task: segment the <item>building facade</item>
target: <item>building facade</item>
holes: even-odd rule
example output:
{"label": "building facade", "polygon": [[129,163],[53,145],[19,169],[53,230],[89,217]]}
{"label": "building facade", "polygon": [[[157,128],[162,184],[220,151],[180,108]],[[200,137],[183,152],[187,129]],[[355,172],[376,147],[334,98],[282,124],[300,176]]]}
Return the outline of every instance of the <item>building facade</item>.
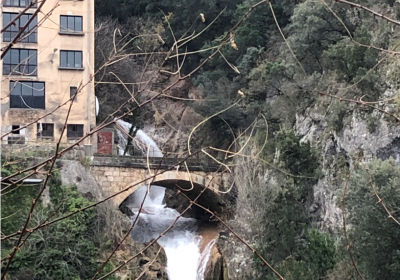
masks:
{"label": "building facade", "polygon": [[[94,83],[92,79],[94,72],[94,0],[47,0],[35,17],[35,12],[42,2],[31,4],[32,0],[2,0],[2,28],[7,27],[2,33],[2,51],[20,32],[22,27],[31,22],[18,41],[3,57],[1,65],[1,118],[2,144],[27,144],[38,145],[47,144],[59,141],[65,122],[67,125],[61,139],[61,143],[74,143],[96,126]],[[84,140],[82,144],[92,144],[93,136]],[[34,123],[23,129],[18,129],[33,122]],[[25,13],[18,17],[21,12]],[[9,22],[13,23],[8,27]],[[10,132],[7,136],[2,136]]]}

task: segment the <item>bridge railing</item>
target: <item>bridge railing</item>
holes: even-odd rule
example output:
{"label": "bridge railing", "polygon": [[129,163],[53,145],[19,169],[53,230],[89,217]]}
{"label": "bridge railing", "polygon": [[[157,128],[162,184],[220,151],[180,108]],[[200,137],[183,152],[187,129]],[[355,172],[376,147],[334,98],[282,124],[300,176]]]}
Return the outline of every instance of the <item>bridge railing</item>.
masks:
{"label": "bridge railing", "polygon": [[163,152],[161,157],[160,151],[156,149],[152,149],[144,151],[139,149],[136,147],[130,147],[129,152],[125,155],[113,153],[115,155],[105,154],[95,154],[93,164],[96,165],[117,166],[124,167],[145,167],[149,166],[152,168],[169,168],[172,166],[179,165],[179,170],[185,170],[187,168],[191,170],[203,170],[214,171],[218,170],[221,165],[217,162],[227,162],[220,157],[212,158],[203,153],[195,153],[188,158],[184,158],[178,154],[174,153]]}
{"label": "bridge railing", "polygon": [[[176,159],[178,158],[182,158],[181,154],[177,153],[174,153],[166,151],[161,151],[160,149],[150,148],[145,147],[141,149],[134,145],[130,145],[127,150],[125,154],[123,154],[123,151],[119,150],[114,151],[113,156],[116,157],[139,157],[162,158],[172,158]],[[188,162],[193,161],[197,162],[202,161],[211,163],[216,161],[212,159],[212,158],[203,153],[195,153],[187,160]],[[224,162],[223,156],[215,156],[216,159],[221,162]],[[94,154],[96,156],[100,155],[111,156],[111,154],[104,154],[100,152]],[[114,149],[117,149],[116,145]]]}

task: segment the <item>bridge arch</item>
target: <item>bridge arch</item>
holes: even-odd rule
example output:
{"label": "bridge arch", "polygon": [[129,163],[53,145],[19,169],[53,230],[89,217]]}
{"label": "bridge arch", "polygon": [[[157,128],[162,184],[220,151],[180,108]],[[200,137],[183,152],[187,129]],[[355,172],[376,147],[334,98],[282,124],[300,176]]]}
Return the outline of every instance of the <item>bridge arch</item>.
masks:
{"label": "bridge arch", "polygon": [[[197,203],[209,209],[218,215],[225,215],[228,207],[227,201],[220,195],[213,190],[205,186],[198,183],[184,180],[170,179],[160,180],[152,182],[152,186],[159,186],[171,191],[166,193],[164,200],[168,207],[177,209],[179,212],[189,206],[190,202],[181,194],[184,194],[192,200],[195,200],[198,196]],[[128,192],[126,197],[118,207],[124,212],[129,213],[129,205],[135,200],[134,193],[144,185],[138,186]],[[188,213],[195,218],[200,218],[209,216],[204,210],[194,205],[193,205]],[[149,196],[151,196],[152,192],[152,188],[150,188]],[[144,196],[140,196],[140,200],[141,202]],[[132,196],[132,201],[130,199]]]}
{"label": "bridge arch", "polygon": [[201,168],[189,168],[189,173],[186,169],[180,168],[171,170],[169,166],[160,166],[160,164],[150,164],[147,160],[143,164],[133,163],[130,161],[122,163],[111,159],[100,161],[93,160],[92,170],[104,196],[108,196],[125,189],[128,189],[112,199],[113,204],[118,207],[133,193],[143,186],[151,184],[164,187],[175,192],[179,190],[193,200],[197,197],[200,192],[204,190],[198,201],[199,204],[209,209],[219,215],[226,215],[225,211],[234,203],[236,195],[231,176],[229,173],[217,172],[215,170],[198,170]]}

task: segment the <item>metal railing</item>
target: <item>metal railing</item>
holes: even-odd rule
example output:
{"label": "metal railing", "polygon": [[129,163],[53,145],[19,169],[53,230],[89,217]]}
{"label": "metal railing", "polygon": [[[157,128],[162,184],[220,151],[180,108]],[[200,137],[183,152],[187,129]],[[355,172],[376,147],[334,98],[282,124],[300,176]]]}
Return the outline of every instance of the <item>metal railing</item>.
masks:
{"label": "metal railing", "polygon": [[[226,161],[220,156],[215,156],[216,160],[201,152],[187,157],[187,153],[183,154],[175,153],[166,151],[162,151],[163,156],[160,156],[160,150],[152,148],[144,150],[132,145],[128,150],[128,154],[124,155],[119,153],[117,145],[109,144],[110,146],[108,152],[112,153],[98,153],[99,148],[94,154],[94,157],[103,158],[108,158],[109,162],[129,164],[137,166],[147,166],[149,162],[153,167],[159,165],[163,168],[168,168],[172,166],[180,164],[180,169],[184,171],[185,167],[184,160],[188,168],[203,169],[215,169],[221,165],[217,161],[225,163]],[[49,158],[54,156],[56,147],[55,143],[42,143],[34,141],[27,141],[23,144],[1,144],[2,156],[4,158]],[[81,160],[86,157],[84,147],[75,147],[62,156],[61,159]],[[68,144],[60,147],[61,150],[68,146]]]}
{"label": "metal railing", "polygon": [[163,156],[159,156],[159,150],[150,148],[151,149],[143,150],[133,146],[129,147],[127,154],[124,155],[116,150],[117,148],[115,144],[113,154],[107,154],[95,153],[95,157],[107,159],[103,164],[108,165],[115,164],[121,166],[125,165],[134,167],[145,166],[149,164],[154,166],[159,165],[165,168],[176,165],[179,165],[182,170],[186,168],[183,162],[185,161],[189,169],[195,168],[198,169],[216,169],[220,166],[220,162],[227,162],[220,156],[215,156],[214,159],[207,155],[201,152],[193,154],[187,158],[187,154],[182,154],[165,151],[162,151]]}
{"label": "metal railing", "polygon": [[[180,153],[176,153],[168,151],[152,148],[153,147],[140,149],[134,145],[130,145],[127,150],[125,156],[121,148],[120,150],[116,144],[102,144],[106,147],[104,151],[112,151],[112,153],[104,153],[101,151],[101,147],[98,146],[97,153],[94,155],[100,155],[122,157],[140,157],[163,158],[182,158],[182,156],[187,156]],[[195,160],[197,161],[201,159],[210,159],[213,161],[210,157],[205,154],[201,152],[199,153],[193,153],[188,160]],[[222,156],[215,156],[220,161],[224,161]],[[105,146],[110,146],[110,147],[114,146],[114,148],[110,148]],[[161,151],[162,155],[159,155]]]}

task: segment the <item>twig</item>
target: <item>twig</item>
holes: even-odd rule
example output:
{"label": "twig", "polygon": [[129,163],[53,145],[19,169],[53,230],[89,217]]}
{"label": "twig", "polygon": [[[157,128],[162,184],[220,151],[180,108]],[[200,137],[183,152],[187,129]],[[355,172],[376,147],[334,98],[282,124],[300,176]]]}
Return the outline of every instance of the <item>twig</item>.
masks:
{"label": "twig", "polygon": [[55,164],[62,139],[62,137],[66,129],[68,121],[74,100],[77,94],[75,94],[70,105],[66,115],[64,125],[61,131],[59,139],[57,143],[55,152],[54,159],[51,163],[51,165],[45,180],[42,188],[35,199],[33,199],[31,207],[28,215],[17,242],[13,250],[9,256],[7,264],[2,272],[3,274],[1,278],[2,280],[5,279],[8,270],[17,251],[20,250],[20,245],[23,236],[26,231],[31,218],[33,217],[35,207],[45,189],[51,173]]}

